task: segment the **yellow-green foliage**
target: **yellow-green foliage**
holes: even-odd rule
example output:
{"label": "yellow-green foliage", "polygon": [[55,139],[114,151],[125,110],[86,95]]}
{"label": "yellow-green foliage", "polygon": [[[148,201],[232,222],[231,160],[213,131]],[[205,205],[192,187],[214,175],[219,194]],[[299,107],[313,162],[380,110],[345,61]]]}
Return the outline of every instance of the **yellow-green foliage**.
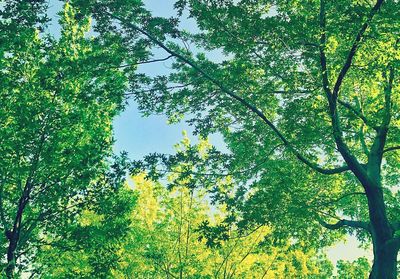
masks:
{"label": "yellow-green foliage", "polygon": [[271,234],[271,229],[266,226],[262,226],[243,235],[239,235],[233,227],[229,230],[227,239],[222,241],[220,246],[212,247],[207,247],[205,240],[201,238],[201,234],[197,229],[202,222],[207,221],[215,225],[224,217],[224,209],[210,205],[206,195],[200,190],[191,191],[180,184],[171,191],[166,190],[162,185],[145,179],[145,173],[132,177],[135,190],[139,192],[138,206],[132,213],[132,233],[129,240],[119,252],[124,256],[117,269],[113,273],[116,278],[170,278],[224,278],[309,278],[313,276],[317,278],[324,278],[325,270],[320,269],[328,267],[328,275],[330,266],[324,260],[319,261],[315,251],[303,252],[299,249],[293,249],[289,243],[280,248],[263,245],[262,241]]}

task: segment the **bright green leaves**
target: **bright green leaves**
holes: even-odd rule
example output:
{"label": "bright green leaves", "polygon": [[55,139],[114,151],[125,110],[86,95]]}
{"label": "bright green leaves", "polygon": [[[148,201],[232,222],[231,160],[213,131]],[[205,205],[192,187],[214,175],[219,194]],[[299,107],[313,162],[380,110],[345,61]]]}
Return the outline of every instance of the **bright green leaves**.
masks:
{"label": "bright green leaves", "polygon": [[[42,242],[54,237],[60,232],[58,226],[62,224],[69,228],[75,217],[89,201],[99,202],[110,189],[106,187],[107,183],[100,183],[109,166],[108,158],[111,154],[112,140],[112,119],[122,108],[129,78],[137,68],[119,69],[125,61],[124,47],[120,45],[121,40],[115,36],[91,37],[89,33],[91,27],[90,18],[82,15],[73,3],[66,3],[63,10],[60,14],[61,36],[57,39],[41,31],[39,24],[33,23],[27,26],[23,24],[16,26],[15,18],[29,16],[25,13],[32,13],[30,20],[41,17],[39,13],[46,6],[38,0],[28,8],[16,1],[10,1],[2,12],[1,22],[10,40],[1,40],[0,75],[2,86],[0,90],[0,151],[2,155],[0,160],[1,218],[1,231],[12,233],[17,243],[14,251],[17,258],[24,254],[24,260],[16,268],[22,270],[29,268],[25,262],[34,258]],[[1,244],[3,256],[10,247],[7,239],[2,239]],[[85,227],[89,232],[97,224],[91,224]],[[117,213],[119,209],[113,205],[106,205]],[[104,234],[102,242],[109,232],[98,232]],[[4,256],[0,264],[5,267]],[[133,61],[139,59],[132,56]],[[144,57],[141,52],[138,57]],[[17,32],[11,36],[12,31]],[[98,195],[92,193],[97,191]]]}
{"label": "bright green leaves", "polygon": [[[358,180],[348,173],[322,177],[301,163],[313,167],[315,162],[326,170],[357,158],[358,173],[370,172],[370,165],[365,168],[378,126],[388,131],[386,146],[377,152],[384,155],[381,179],[389,218],[394,220],[398,215],[398,194],[390,191],[399,182],[397,147],[399,143],[398,53],[399,5],[396,1],[386,1],[372,19],[371,1],[353,1],[327,2],[320,14],[321,1],[229,1],[189,0],[175,2],[179,13],[186,9],[198,25],[198,34],[176,31],[178,20],[152,17],[139,0],[95,1],[76,0],[65,3],[60,22],[62,30],[59,40],[43,32],[46,4],[42,1],[34,1],[30,4],[10,0],[0,12],[0,24],[5,33],[0,35],[0,101],[0,194],[1,227],[9,234],[12,227],[19,242],[15,252],[36,251],[25,258],[40,257],[44,261],[61,252],[63,248],[36,248],[44,239],[80,248],[76,251],[68,251],[58,264],[65,264],[62,268],[47,266],[49,273],[59,278],[63,273],[69,276],[128,276],[138,270],[145,276],[167,276],[194,277],[198,270],[203,277],[219,277],[221,269],[229,277],[267,274],[266,264],[277,258],[285,262],[274,269],[276,276],[318,275],[319,265],[327,267],[325,259],[315,256],[320,246],[330,244],[352,228],[326,235],[317,220],[332,222],[343,217],[364,220],[368,219],[368,206]],[[136,211],[132,209],[133,195],[127,189],[115,191],[113,199],[106,195],[109,183],[103,180],[112,143],[112,119],[123,107],[125,94],[133,96],[143,114],[166,113],[171,123],[187,119],[201,137],[198,144],[192,146],[186,136],[173,156],[154,154],[135,164],[133,171],[147,169],[147,176],[156,180],[166,176],[169,192],[158,184],[145,181],[142,175],[134,178],[140,197]],[[163,61],[175,57],[171,72],[164,76],[152,77],[134,73],[139,64],[147,63],[154,45],[169,51],[170,56],[154,60]],[[223,154],[204,140],[214,132],[222,134],[230,154]],[[212,221],[205,196],[222,205]],[[259,235],[233,241],[251,228],[266,228]],[[205,248],[204,241],[219,239],[215,257]],[[339,75],[336,91],[339,102],[333,104],[330,94]],[[17,217],[22,203],[24,215],[21,228]],[[248,256],[236,247],[252,246]],[[367,240],[367,235],[356,230],[360,240]],[[197,48],[192,53],[186,43],[195,44]],[[3,237],[0,244],[6,249],[8,240]],[[224,260],[233,255],[242,262]],[[93,207],[80,205],[92,199]],[[80,266],[73,266],[74,257],[80,260]],[[354,274],[344,263],[342,269]],[[369,17],[367,29],[361,28]],[[338,73],[347,73],[343,81]],[[347,58],[349,70],[343,67]],[[270,243],[261,243],[262,238]]]}
{"label": "bright green leaves", "polygon": [[343,261],[339,261],[337,264],[337,270],[338,268],[337,274],[338,275],[333,278],[343,278],[347,279],[354,278],[368,278],[370,268],[370,264],[369,264],[367,259],[365,258],[359,258],[359,259],[353,262]]}
{"label": "bright green leaves", "polygon": [[111,278],[117,268],[119,268],[119,263],[125,259],[125,255],[121,253],[126,241],[130,241],[129,234],[132,220],[131,215],[132,210],[137,207],[137,194],[126,186],[110,191],[109,186],[100,184],[97,186],[103,186],[102,193],[94,194],[97,200],[92,200],[82,205],[84,208],[79,215],[76,222],[66,223],[63,228],[58,228],[56,234],[49,235],[45,238],[44,245],[39,248],[32,264],[34,268],[32,269],[42,278],[69,278],[73,277],[86,278],[100,277],[101,278]]}
{"label": "bright green leaves", "polygon": [[287,242],[281,246],[276,247],[268,241],[271,236],[271,229],[266,226],[261,226],[253,231],[239,232],[235,226],[228,226],[221,222],[225,219],[227,212],[223,207],[211,206],[203,189],[191,189],[182,181],[175,181],[174,172],[170,172],[170,182],[177,186],[170,192],[157,183],[146,180],[143,174],[133,177],[134,188],[139,194],[137,207],[132,211],[132,217],[131,236],[121,251],[124,257],[119,266],[113,273],[116,278],[130,277],[133,273],[138,278],[162,278],[170,276],[186,278],[247,278],[267,276],[271,278],[278,278],[299,277],[328,278],[332,269],[328,261],[313,250],[301,252],[301,244],[294,246]]}

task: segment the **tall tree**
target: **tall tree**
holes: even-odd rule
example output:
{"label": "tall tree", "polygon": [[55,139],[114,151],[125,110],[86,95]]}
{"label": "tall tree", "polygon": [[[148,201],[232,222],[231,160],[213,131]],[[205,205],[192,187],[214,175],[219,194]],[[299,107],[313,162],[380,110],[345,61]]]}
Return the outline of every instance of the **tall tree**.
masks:
{"label": "tall tree", "polygon": [[[176,7],[181,13],[186,12],[196,21],[199,30],[196,35],[174,30],[167,41],[165,32],[174,28],[157,28],[144,22],[133,21],[128,2],[121,0],[119,10],[110,5],[102,10],[103,16],[121,26],[121,33],[139,34],[175,59],[173,74],[152,79],[153,89],[132,87],[132,94],[144,113],[166,113],[173,121],[185,114],[199,133],[221,132],[231,153],[231,163],[224,162],[230,172],[237,173],[236,179],[243,182],[242,191],[251,188],[239,208],[247,210],[252,222],[273,222],[292,236],[301,237],[300,232],[320,231],[319,225],[331,230],[356,231],[361,239],[370,239],[373,246],[374,259],[370,278],[397,278],[396,262],[400,245],[398,211],[399,155],[400,143],[398,106],[399,76],[399,51],[400,3],[394,0],[358,1],[351,0],[331,1],[248,1],[176,0]],[[186,45],[192,41],[198,48],[194,52]],[[216,51],[222,51],[221,59],[214,59]],[[177,42],[177,38],[186,42],[182,48]],[[271,213],[270,205],[277,210]],[[205,54],[198,52],[204,48]]]}
{"label": "tall tree", "polygon": [[28,260],[49,234],[62,223],[74,222],[74,216],[83,208],[82,204],[88,201],[88,198],[105,189],[99,181],[108,167],[107,158],[111,155],[112,139],[112,119],[123,107],[123,96],[130,73],[135,70],[135,66],[119,68],[123,63],[144,58],[142,53],[125,60],[121,53],[130,52],[123,48],[116,37],[91,38],[88,34],[91,25],[90,20],[67,2],[60,14],[61,36],[57,39],[44,32],[47,21],[47,1],[16,1],[5,1],[0,10],[0,66],[0,101],[0,221],[1,273],[8,278],[12,278],[29,264]]}

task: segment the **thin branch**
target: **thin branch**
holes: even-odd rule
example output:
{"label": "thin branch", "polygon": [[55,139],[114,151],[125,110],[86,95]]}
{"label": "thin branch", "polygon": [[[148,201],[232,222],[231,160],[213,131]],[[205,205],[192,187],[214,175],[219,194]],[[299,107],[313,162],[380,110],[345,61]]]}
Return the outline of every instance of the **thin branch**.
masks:
{"label": "thin branch", "polygon": [[[148,88],[150,89],[145,89],[138,91],[137,91],[126,93],[125,92],[124,96],[136,95],[134,94],[140,93],[153,92],[159,90],[158,88]],[[186,83],[188,84],[184,84],[172,86],[170,86],[162,89],[168,90],[171,90],[184,88],[188,86],[192,85],[192,83]]]}
{"label": "thin branch", "polygon": [[218,177],[223,177],[232,176],[249,173],[251,171],[256,171],[260,169],[265,163],[267,163],[271,155],[281,146],[283,146],[283,144],[278,144],[278,145],[274,147],[265,155],[265,159],[257,163],[251,167],[241,170],[225,173],[218,172],[214,173],[208,172],[204,172],[186,171],[188,172],[183,171],[179,171],[171,169],[172,170],[165,169],[163,172],[166,174],[172,172],[172,173],[183,174],[197,175],[201,176]]}
{"label": "thin branch", "polygon": [[143,61],[139,61],[135,63],[131,63],[117,66],[112,66],[95,69],[95,71],[103,71],[111,69],[119,69],[136,66],[146,64],[165,61],[173,57],[174,56],[170,55],[164,58],[149,60]]}
{"label": "thin branch", "polygon": [[76,245],[66,245],[58,243],[55,241],[51,242],[47,242],[47,241],[43,239],[40,239],[36,241],[38,243],[34,244],[31,244],[30,247],[29,247],[23,251],[19,252],[17,256],[19,259],[22,255],[27,254],[31,251],[31,250],[39,248],[43,246],[49,246],[51,247],[63,249],[65,251],[75,251],[79,249]]}
{"label": "thin branch", "polygon": [[191,67],[198,72],[215,85],[223,92],[240,103],[245,107],[258,116],[265,123],[294,155],[302,162],[314,170],[323,174],[335,174],[350,170],[347,165],[341,167],[330,169],[325,169],[310,161],[298,152],[286,138],[272,122],[272,121],[267,118],[265,114],[256,107],[243,98],[239,96],[225,86],[212,76],[206,72],[201,68],[194,62],[175,51],[170,49],[163,43],[155,37],[146,31],[139,27],[126,21],[118,16],[108,13],[111,17],[116,19],[149,38],[152,41],[161,48],[171,55],[175,57]]}
{"label": "thin branch", "polygon": [[86,204],[88,202],[86,201],[82,201],[65,207],[61,209],[58,208],[57,211],[53,211],[50,209],[47,211],[42,212],[35,218],[30,218],[26,220],[23,224],[23,226],[25,226],[29,223],[34,222],[39,222],[48,220],[48,218],[57,217],[58,214],[60,214],[64,213],[69,210],[78,207],[80,207]]}
{"label": "thin branch", "polygon": [[277,252],[273,259],[263,274],[261,278],[262,279],[264,279],[267,274],[272,267],[274,265],[278,258],[279,254],[278,252]]}
{"label": "thin branch", "polygon": [[153,261],[155,264],[156,265],[164,272],[165,272],[167,276],[171,276],[173,278],[179,278],[177,277],[173,274],[170,272],[168,267],[164,267],[159,263],[157,261]]}
{"label": "thin branch", "polygon": [[261,231],[257,236],[253,243],[253,244],[244,255],[239,262],[234,265],[231,266],[228,272],[228,277],[226,278],[233,278],[234,274],[235,275],[238,265],[242,264],[245,259],[251,254],[253,250],[259,243],[258,241],[264,231],[262,229]]}
{"label": "thin branch", "polygon": [[366,125],[376,130],[378,129],[378,127],[374,125],[367,119],[363,113],[355,108],[350,104],[342,100],[338,99],[338,103],[342,105],[342,106],[346,108],[350,111],[356,116],[362,120],[365,124]]}
{"label": "thin branch", "polygon": [[351,193],[347,193],[343,195],[338,198],[325,203],[319,204],[320,205],[327,205],[339,202],[340,201],[345,198],[349,197],[350,196],[358,195],[365,196],[365,193],[363,192],[353,192]]}
{"label": "thin branch", "polygon": [[215,274],[214,273],[215,278],[219,278],[217,277],[222,268],[226,263],[236,247],[239,243],[239,240],[237,240],[232,247],[228,252],[227,255],[225,255],[221,264],[220,264],[218,269]]}
{"label": "thin branch", "polygon": [[365,155],[368,156],[369,156],[370,153],[366,142],[365,137],[364,129],[365,125],[363,124],[362,124],[359,130],[359,135],[361,146]]}
{"label": "thin branch", "polygon": [[[385,103],[384,110],[385,114],[382,121],[381,129],[387,129],[390,123],[391,117],[391,107],[392,109],[391,97],[393,88],[394,74],[394,69],[391,65],[389,68],[389,75],[387,85],[384,90],[385,99]],[[384,73],[382,77],[386,78],[386,73]]]}
{"label": "thin branch", "polygon": [[263,224],[264,225],[259,225],[254,228],[248,232],[244,234],[232,237],[229,238],[232,239],[242,239],[247,237],[256,232],[265,225]]}
{"label": "thin branch", "polygon": [[316,90],[296,90],[292,91],[280,90],[273,90],[271,91],[266,91],[266,93],[273,94],[279,94],[286,95],[284,94],[292,95],[299,94],[301,95],[306,94],[310,94],[314,92]]}

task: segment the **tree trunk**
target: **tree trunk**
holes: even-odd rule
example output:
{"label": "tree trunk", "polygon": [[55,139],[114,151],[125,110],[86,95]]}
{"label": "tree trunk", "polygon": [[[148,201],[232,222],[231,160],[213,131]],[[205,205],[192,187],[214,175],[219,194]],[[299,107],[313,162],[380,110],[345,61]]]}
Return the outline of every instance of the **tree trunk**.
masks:
{"label": "tree trunk", "polygon": [[372,268],[369,279],[397,279],[397,259],[398,249],[395,244],[391,244],[391,240],[385,246],[381,247],[374,247],[374,260]]}
{"label": "tree trunk", "polygon": [[397,279],[397,256],[399,249],[399,239],[395,238],[393,229],[387,217],[382,189],[380,186],[373,186],[371,187],[366,187],[366,192],[368,200],[370,222],[374,256],[373,266],[369,278],[372,279]]}
{"label": "tree trunk", "polygon": [[32,188],[32,184],[28,181],[25,186],[23,193],[19,200],[18,207],[12,231],[7,232],[7,237],[9,241],[9,245],[7,251],[7,257],[6,278],[14,278],[14,275],[16,263],[16,253],[20,238],[21,230],[21,226],[23,215],[24,210],[27,204],[28,204],[30,192]]}
{"label": "tree trunk", "polygon": [[15,255],[17,243],[16,242],[14,239],[10,239],[9,248],[8,246],[7,253],[7,262],[6,273],[6,277],[10,279],[14,278],[15,263],[16,259]]}

